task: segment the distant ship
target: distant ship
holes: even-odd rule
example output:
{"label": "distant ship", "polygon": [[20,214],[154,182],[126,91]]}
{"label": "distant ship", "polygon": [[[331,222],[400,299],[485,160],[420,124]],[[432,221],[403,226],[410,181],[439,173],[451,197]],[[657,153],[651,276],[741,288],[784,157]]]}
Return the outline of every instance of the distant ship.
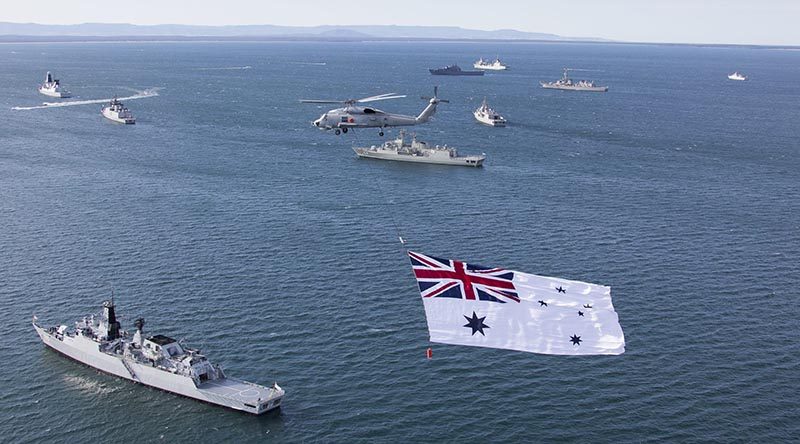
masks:
{"label": "distant ship", "polygon": [[498,71],[507,70],[508,66],[503,64],[497,57],[492,63],[481,58],[474,63],[473,67],[477,69]]}
{"label": "distant ship", "polygon": [[434,75],[466,76],[483,76],[485,71],[465,71],[461,69],[458,65],[454,64],[445,67],[434,69],[429,69],[430,73]]}
{"label": "distant ship", "polygon": [[62,89],[60,83],[59,79],[54,79],[50,72],[48,70],[44,83],[37,89],[40,93],[51,97],[62,98],[67,98],[71,97],[71,93]]}
{"label": "distant ship", "polygon": [[280,407],[285,391],[274,382],[271,388],[227,377],[220,366],[213,364],[198,350],[185,347],[177,341],[164,335],[143,336],[144,319],[140,318],[133,322],[137,332],[130,334],[122,329],[116,315],[113,299],[103,304],[103,315],[98,319],[93,315],[76,322],[72,329],[65,325],[46,328],[39,326],[34,315],[33,326],[45,345],[66,356],[103,372],[179,395],[253,414],[261,414]]}
{"label": "distant ship", "polygon": [[481,106],[474,111],[474,117],[480,122],[487,125],[492,126],[502,127],[506,125],[506,119],[490,107],[489,107],[485,98],[484,99]]}
{"label": "distant ship", "polygon": [[109,104],[102,108],[101,113],[103,116],[115,122],[127,124],[135,124],[135,119],[130,111],[116,97],[111,100]]}
{"label": "distant ship", "polygon": [[410,143],[405,140],[405,132],[401,131],[397,139],[385,142],[382,146],[360,147],[353,147],[358,157],[386,160],[460,166],[481,167],[486,155],[459,156],[457,151],[454,147],[441,146],[430,147],[424,142],[418,141],[414,135]]}
{"label": "distant ship", "polygon": [[728,79],[738,81],[746,81],[748,78],[744,75],[737,71],[727,76]]}
{"label": "distant ship", "polygon": [[568,68],[564,68],[564,70],[562,78],[553,82],[540,82],[542,87],[548,89],[554,89],[578,91],[603,92],[608,92],[608,86],[596,86],[593,81],[584,80],[574,81],[568,77],[568,71],[572,70]]}

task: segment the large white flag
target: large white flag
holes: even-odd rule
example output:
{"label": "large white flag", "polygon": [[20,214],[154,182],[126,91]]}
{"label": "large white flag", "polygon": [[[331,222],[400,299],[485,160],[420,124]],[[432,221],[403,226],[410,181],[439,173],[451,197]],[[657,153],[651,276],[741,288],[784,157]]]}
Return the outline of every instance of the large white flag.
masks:
{"label": "large white flag", "polygon": [[509,349],[536,353],[566,355],[623,354],[625,345],[624,335],[611,301],[610,287],[577,281],[541,276],[497,268],[490,268],[453,260],[447,260],[408,251],[424,304],[431,342]]}

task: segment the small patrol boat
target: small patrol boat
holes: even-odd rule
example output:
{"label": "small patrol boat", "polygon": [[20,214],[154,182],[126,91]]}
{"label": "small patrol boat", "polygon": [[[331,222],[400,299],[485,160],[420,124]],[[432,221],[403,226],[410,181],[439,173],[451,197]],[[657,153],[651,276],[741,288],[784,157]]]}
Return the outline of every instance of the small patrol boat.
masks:
{"label": "small patrol boat", "polygon": [[135,119],[131,112],[115,97],[106,106],[101,109],[101,114],[108,119],[118,123],[129,124],[135,124]]}
{"label": "small patrol boat", "polygon": [[485,72],[480,70],[476,71],[468,71],[462,70],[458,65],[454,64],[439,68],[435,68],[429,69],[430,73],[434,75],[464,76],[483,76]]}
{"label": "small patrol boat", "polygon": [[413,135],[410,142],[406,141],[405,132],[400,130],[398,138],[394,140],[385,142],[384,145],[367,147],[353,147],[355,153],[362,158],[367,158],[408,162],[477,167],[481,167],[486,155],[477,155],[459,156],[456,148],[437,145],[433,147],[424,142],[417,140],[416,135]]}
{"label": "small patrol boat", "polygon": [[477,121],[486,125],[500,127],[504,127],[506,124],[506,119],[490,107],[487,103],[485,97],[480,107],[476,109],[473,113]]}
{"label": "small patrol boat", "polygon": [[62,98],[67,98],[71,97],[71,93],[63,89],[62,88],[58,79],[54,79],[51,73],[48,70],[44,83],[37,89],[40,93],[51,97]]}
{"label": "small patrol boat", "polygon": [[37,316],[33,316],[33,327],[45,345],[66,356],[103,372],[179,395],[257,415],[280,407],[285,391],[276,383],[268,387],[227,377],[220,366],[212,363],[196,349],[186,347],[172,338],[162,335],[143,336],[144,319],[140,318],[134,322],[135,333],[131,334],[122,329],[115,312],[114,298],[103,303],[103,313],[100,317],[89,316],[77,321],[73,328],[63,325],[46,328],[39,325]]}
{"label": "small patrol boat", "polygon": [[745,81],[747,80],[747,76],[743,75],[737,71],[733,73],[728,75],[727,78],[731,80],[740,81]]}
{"label": "small patrol boat", "polygon": [[608,86],[596,86],[593,81],[585,80],[574,81],[569,77],[568,72],[572,69],[568,68],[564,68],[563,76],[558,80],[551,82],[540,82],[541,88],[577,91],[602,92],[608,92]]}
{"label": "small patrol boat", "polygon": [[507,70],[508,66],[503,64],[497,57],[493,62],[481,58],[473,64],[473,67],[477,69],[497,71]]}

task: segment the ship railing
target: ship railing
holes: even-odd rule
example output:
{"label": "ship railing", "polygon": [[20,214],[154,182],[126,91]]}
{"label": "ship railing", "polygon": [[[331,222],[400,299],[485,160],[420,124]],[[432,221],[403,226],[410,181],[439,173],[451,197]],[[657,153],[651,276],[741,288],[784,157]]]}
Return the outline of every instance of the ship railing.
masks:
{"label": "ship railing", "polygon": [[133,379],[139,381],[139,377],[138,376],[135,372],[133,368],[128,361],[128,360],[123,357],[121,360],[123,365],[128,371]]}

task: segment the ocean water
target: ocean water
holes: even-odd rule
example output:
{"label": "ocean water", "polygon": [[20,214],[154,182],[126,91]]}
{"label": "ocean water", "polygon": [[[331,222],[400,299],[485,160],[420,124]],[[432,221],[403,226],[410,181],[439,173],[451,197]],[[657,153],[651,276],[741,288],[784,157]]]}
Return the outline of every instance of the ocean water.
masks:
{"label": "ocean water", "polygon": [[[793,441],[800,434],[798,317],[800,235],[800,52],[741,48],[581,44],[378,43],[99,43],[95,44],[0,44],[0,333],[0,434],[6,442],[82,442],[99,439],[132,442],[501,442]],[[398,229],[414,249],[440,256],[609,285],[628,345],[622,356],[563,357],[434,344],[431,361],[423,309],[408,262],[397,240]],[[43,348],[29,323],[34,312],[44,324],[68,323],[96,310],[113,291],[126,328],[138,316],[147,318],[146,330],[184,338],[224,366],[229,375],[264,384],[277,381],[288,391],[282,411],[258,418],[193,401],[104,375]],[[374,129],[336,136],[309,126],[326,108],[297,103],[300,98],[352,98],[396,91],[410,97],[375,105],[387,111],[417,114],[435,84],[446,99],[434,121],[415,129],[421,139],[489,156],[483,170],[357,160],[351,145],[381,142]],[[126,102],[138,119],[136,126],[115,125],[99,116],[100,104],[23,110],[49,100],[35,91],[48,69],[80,100],[135,96],[147,90],[152,96]],[[431,77],[426,68],[497,55],[513,69],[479,78]],[[590,70],[573,74],[611,86],[607,95],[541,90],[538,81],[558,78],[564,66]],[[484,97],[512,123],[505,129],[479,126],[470,113]],[[752,80],[732,83],[725,76],[738,69]]]}

